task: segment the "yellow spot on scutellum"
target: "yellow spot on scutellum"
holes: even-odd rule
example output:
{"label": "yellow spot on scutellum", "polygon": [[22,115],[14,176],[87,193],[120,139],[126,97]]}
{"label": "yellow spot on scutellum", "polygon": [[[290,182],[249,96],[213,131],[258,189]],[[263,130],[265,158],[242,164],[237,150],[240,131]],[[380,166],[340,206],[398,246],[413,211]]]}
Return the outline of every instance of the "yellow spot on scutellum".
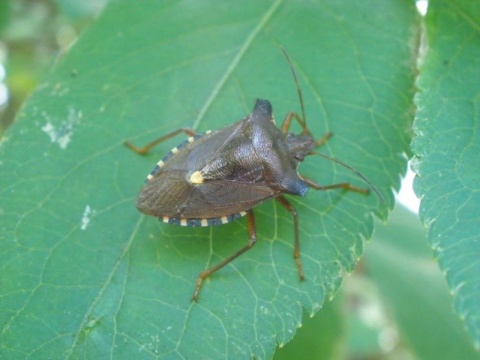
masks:
{"label": "yellow spot on scutellum", "polygon": [[200,171],[195,171],[190,177],[190,182],[193,184],[202,184],[204,180],[204,179]]}

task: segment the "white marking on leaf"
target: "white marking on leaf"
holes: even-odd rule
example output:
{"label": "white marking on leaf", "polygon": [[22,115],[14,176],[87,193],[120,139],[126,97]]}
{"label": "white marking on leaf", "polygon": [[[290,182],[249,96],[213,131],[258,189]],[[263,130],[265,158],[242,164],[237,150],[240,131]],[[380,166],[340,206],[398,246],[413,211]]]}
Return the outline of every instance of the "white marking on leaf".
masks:
{"label": "white marking on leaf", "polygon": [[82,216],[80,229],[82,230],[86,230],[90,222],[91,218],[92,214],[93,216],[95,212],[90,206],[91,205],[86,205]]}
{"label": "white marking on leaf", "polygon": [[61,149],[66,149],[71,140],[73,133],[74,128],[80,121],[83,116],[82,112],[71,108],[69,108],[67,119],[63,121],[58,125],[54,125],[54,120],[49,117],[46,113],[42,113],[42,115],[47,121],[45,125],[41,127],[41,130],[47,134],[50,138],[51,142],[58,144]]}

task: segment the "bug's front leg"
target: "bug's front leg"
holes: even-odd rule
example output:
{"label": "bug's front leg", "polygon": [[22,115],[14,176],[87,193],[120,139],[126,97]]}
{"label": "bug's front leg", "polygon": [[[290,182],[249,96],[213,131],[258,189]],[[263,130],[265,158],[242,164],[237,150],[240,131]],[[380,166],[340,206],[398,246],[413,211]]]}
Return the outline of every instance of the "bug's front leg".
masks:
{"label": "bug's front leg", "polygon": [[325,136],[323,136],[315,142],[317,148],[318,147],[319,147],[326,143],[333,135],[333,133],[329,132],[328,132],[323,135]]}
{"label": "bug's front leg", "polygon": [[245,246],[224,260],[212,267],[201,272],[198,277],[196,283],[195,290],[192,299],[193,301],[197,302],[198,298],[204,279],[211,275],[225,266],[244,253],[253,247],[256,242],[256,231],[255,220],[254,215],[252,209],[247,211],[248,222],[249,240],[246,246]]}
{"label": "bug's front leg", "polygon": [[198,135],[193,129],[187,128],[181,128],[179,129],[174,131],[161,137],[156,139],[142,147],[138,147],[134,145],[129,141],[126,141],[123,143],[133,151],[141,155],[147,154],[153,147],[183,132],[189,136],[193,136]]}
{"label": "bug's front leg", "polygon": [[301,117],[301,116],[294,112],[289,112],[285,117],[282,123],[281,130],[283,133],[287,133],[291,125],[291,123],[293,119],[297,120],[297,121],[301,127],[304,134],[310,134],[310,132],[307,127],[305,122]]}
{"label": "bug's front leg", "polygon": [[[303,134],[307,134],[313,137],[311,133],[307,127],[305,122],[298,114],[293,112],[289,112],[284,119],[281,127],[281,131],[286,134],[289,130],[291,123],[293,119],[296,119],[302,128],[302,132]],[[324,136],[316,141],[315,140],[316,147],[322,146],[324,144],[334,135],[330,132],[327,132]]]}

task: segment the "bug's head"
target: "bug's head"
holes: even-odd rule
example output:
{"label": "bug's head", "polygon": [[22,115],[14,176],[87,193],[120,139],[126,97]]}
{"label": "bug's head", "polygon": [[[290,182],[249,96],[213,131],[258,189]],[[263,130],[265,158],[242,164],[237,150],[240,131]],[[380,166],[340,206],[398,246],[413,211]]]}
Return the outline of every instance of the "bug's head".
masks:
{"label": "bug's head", "polygon": [[286,142],[290,155],[298,161],[301,162],[304,160],[305,156],[309,155],[317,145],[315,139],[309,134],[303,134],[286,133]]}

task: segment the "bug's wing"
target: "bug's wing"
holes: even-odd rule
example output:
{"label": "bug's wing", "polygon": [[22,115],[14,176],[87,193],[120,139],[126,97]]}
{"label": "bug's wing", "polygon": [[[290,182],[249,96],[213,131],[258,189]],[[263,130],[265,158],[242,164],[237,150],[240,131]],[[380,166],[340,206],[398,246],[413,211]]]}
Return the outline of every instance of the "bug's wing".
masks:
{"label": "bug's wing", "polygon": [[256,183],[233,181],[209,181],[196,187],[189,198],[181,215],[188,218],[214,218],[233,214],[248,210],[254,207],[265,200],[280,195],[277,191],[262,183]]}
{"label": "bug's wing", "polygon": [[185,178],[185,172],[181,170],[171,169],[159,171],[142,189],[137,199],[137,207],[142,213],[157,216],[172,216],[180,211],[182,205],[189,197],[192,190]]}
{"label": "bug's wing", "polygon": [[278,195],[276,191],[262,183],[257,183],[234,181],[210,181],[194,186],[186,180],[184,171],[172,170],[166,170],[161,172],[144,187],[138,197],[137,206],[141,212],[159,217],[192,218],[214,218],[229,215],[250,209],[264,200]]}

